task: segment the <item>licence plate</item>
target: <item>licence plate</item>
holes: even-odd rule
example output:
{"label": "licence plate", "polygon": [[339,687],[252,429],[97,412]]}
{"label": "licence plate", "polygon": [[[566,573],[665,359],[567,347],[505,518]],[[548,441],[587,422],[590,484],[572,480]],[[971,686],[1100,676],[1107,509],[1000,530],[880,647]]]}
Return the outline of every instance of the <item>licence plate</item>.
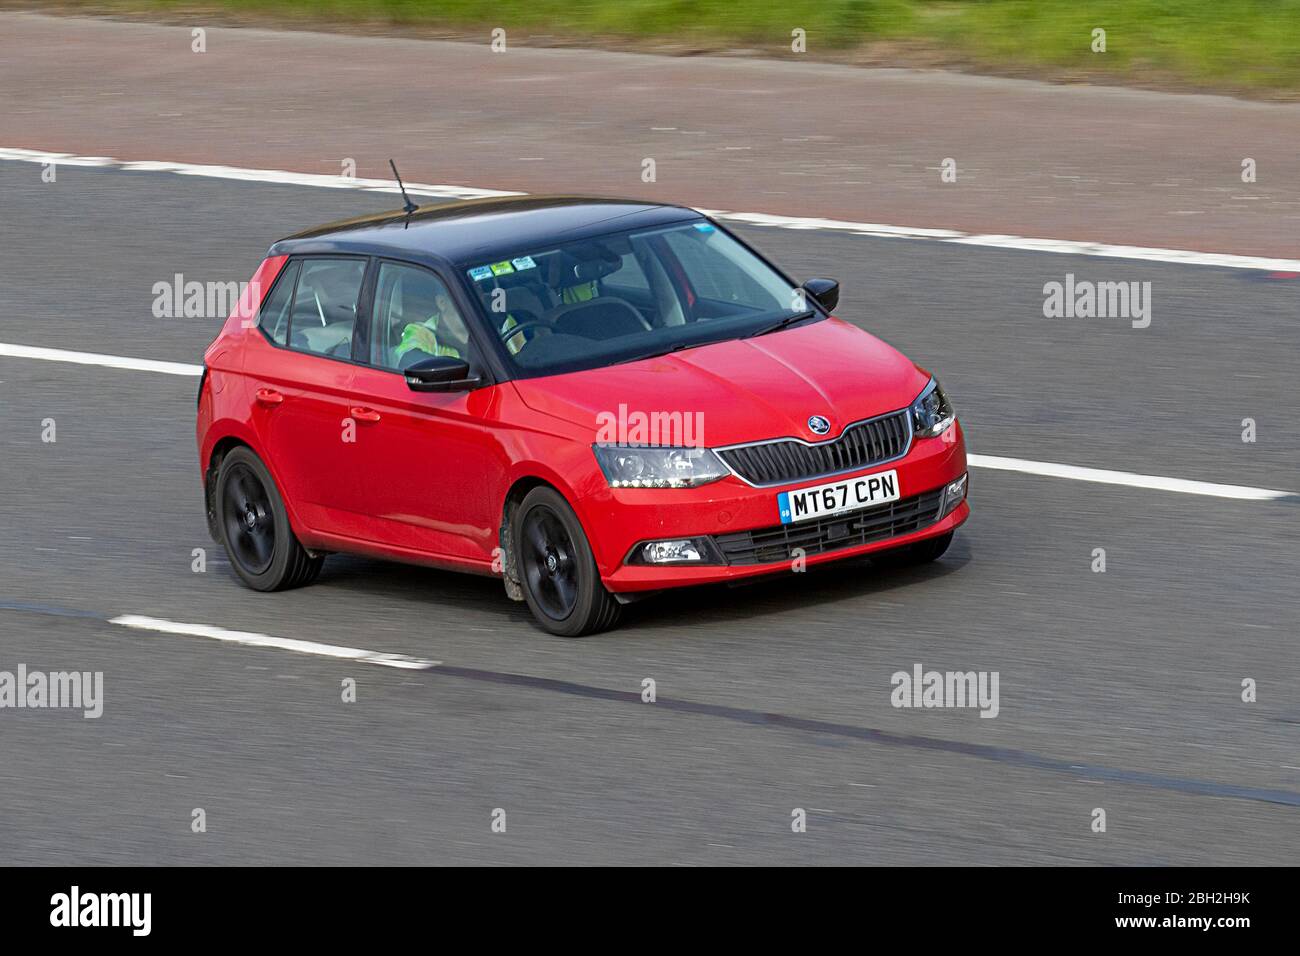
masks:
{"label": "licence plate", "polygon": [[897,470],[890,470],[870,475],[781,493],[776,497],[781,524],[787,524],[834,515],[900,499]]}

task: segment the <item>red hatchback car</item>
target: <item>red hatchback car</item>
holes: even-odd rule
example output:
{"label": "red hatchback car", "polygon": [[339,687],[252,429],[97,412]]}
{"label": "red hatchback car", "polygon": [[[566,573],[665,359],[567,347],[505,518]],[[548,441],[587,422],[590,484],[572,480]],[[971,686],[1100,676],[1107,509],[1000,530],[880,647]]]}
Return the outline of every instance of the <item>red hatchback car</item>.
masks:
{"label": "red hatchback car", "polygon": [[572,637],[611,627],[624,604],[647,593],[684,585],[732,581],[867,554],[892,561],[937,559],[968,515],[965,443],[951,405],[935,379],[887,344],[830,314],[838,301],[838,284],[821,278],[798,285],[726,229],[691,209],[626,201],[529,197],[462,202],[330,224],[274,244],[243,301],[208,350],[198,400],[197,433],[210,529],[245,585],[266,592],[312,582],[329,552],[348,552],[503,577],[508,597],[525,601],[546,631]]}

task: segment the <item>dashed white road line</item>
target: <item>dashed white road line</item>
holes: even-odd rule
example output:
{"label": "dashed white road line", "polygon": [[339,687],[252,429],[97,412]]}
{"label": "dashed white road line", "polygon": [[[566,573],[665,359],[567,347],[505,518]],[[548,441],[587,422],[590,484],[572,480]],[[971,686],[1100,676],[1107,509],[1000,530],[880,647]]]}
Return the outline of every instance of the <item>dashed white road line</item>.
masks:
{"label": "dashed white road line", "polygon": [[[1299,497],[1295,492],[1208,482],[1006,457],[967,454],[970,467],[1019,472],[1032,475],[1240,500],[1264,501]],[[102,366],[119,369],[198,377],[202,372],[202,366],[65,350],[0,343],[0,355],[49,361]]]}
{"label": "dashed white road line", "polygon": [[197,365],[126,357],[103,354],[37,347],[6,343],[0,343],[0,356],[6,356],[77,364],[92,365],[136,371],[196,377],[202,374],[203,366]]}
{"label": "dashed white road line", "polygon": [[[380,192],[398,194],[399,190],[392,180],[305,173],[288,171],[162,161],[126,161],[108,157],[89,156],[16,148],[0,147],[0,159],[45,164],[107,168],[138,172],[155,172],[244,181]],[[412,183],[407,182],[407,193],[449,200],[515,196],[525,193],[458,186]]]}
{"label": "dashed white road line", "polygon": [[109,623],[131,628],[207,639],[253,647],[276,649],[311,655],[328,657],[406,670],[427,670],[438,666],[441,662],[403,655],[384,653],[363,649],[276,637],[260,633],[235,631],[209,625],[191,624],[137,615],[127,614],[110,619]]}
{"label": "dashed white road line", "polygon": [[[915,227],[811,217],[794,217],[755,212],[700,209],[705,214],[727,222],[784,229],[830,231],[862,236],[936,241],[1003,249],[1265,271],[1300,272],[1300,260],[1237,255],[1199,251],[1130,246],[1057,239],[969,233],[956,230]],[[141,172],[160,172],[203,177],[398,194],[398,189],[393,181],[287,171],[161,161],[127,161],[109,157],[80,155],[0,146],[0,159],[45,164],[109,168]],[[408,194],[444,199],[466,199],[527,195],[521,192],[485,189],[454,185],[406,183]]]}
{"label": "dashed white road line", "polygon": [[1275,500],[1296,497],[1295,493],[1270,489],[1223,484],[1176,478],[1004,457],[968,454],[968,464],[972,467],[1019,472],[1033,475],[1180,493],[1243,500]]}

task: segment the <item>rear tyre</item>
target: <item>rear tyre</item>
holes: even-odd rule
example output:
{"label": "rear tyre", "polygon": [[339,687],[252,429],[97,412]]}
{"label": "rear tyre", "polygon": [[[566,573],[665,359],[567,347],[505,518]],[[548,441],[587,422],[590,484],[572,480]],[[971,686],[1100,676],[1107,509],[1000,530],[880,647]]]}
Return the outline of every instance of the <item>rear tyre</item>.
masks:
{"label": "rear tyre", "polygon": [[873,562],[882,567],[901,567],[931,562],[941,557],[948,549],[953,539],[953,531],[946,534],[901,547],[877,553],[871,556]]}
{"label": "rear tyre", "polygon": [[618,620],[622,607],[602,585],[592,551],[575,513],[559,493],[548,487],[537,487],[527,494],[516,513],[513,546],[526,602],[538,623],[550,633],[567,637],[579,637],[612,628]]}
{"label": "rear tyre", "polygon": [[255,590],[266,592],[294,588],[311,583],[320,572],[325,558],[310,556],[292,532],[283,500],[264,464],[248,447],[237,447],[225,456],[217,476],[215,510],[220,538],[235,572],[245,585]]}

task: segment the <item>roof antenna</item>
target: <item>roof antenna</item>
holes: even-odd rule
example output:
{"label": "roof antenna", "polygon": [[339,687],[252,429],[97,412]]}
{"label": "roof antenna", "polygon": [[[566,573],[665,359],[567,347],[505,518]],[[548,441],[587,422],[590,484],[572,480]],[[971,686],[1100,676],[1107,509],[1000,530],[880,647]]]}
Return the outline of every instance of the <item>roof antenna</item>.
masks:
{"label": "roof antenna", "polygon": [[418,206],[412,202],[406,192],[404,185],[395,165],[394,161],[390,157],[390,165],[404,200],[404,209],[408,216],[412,213],[418,210]]}

